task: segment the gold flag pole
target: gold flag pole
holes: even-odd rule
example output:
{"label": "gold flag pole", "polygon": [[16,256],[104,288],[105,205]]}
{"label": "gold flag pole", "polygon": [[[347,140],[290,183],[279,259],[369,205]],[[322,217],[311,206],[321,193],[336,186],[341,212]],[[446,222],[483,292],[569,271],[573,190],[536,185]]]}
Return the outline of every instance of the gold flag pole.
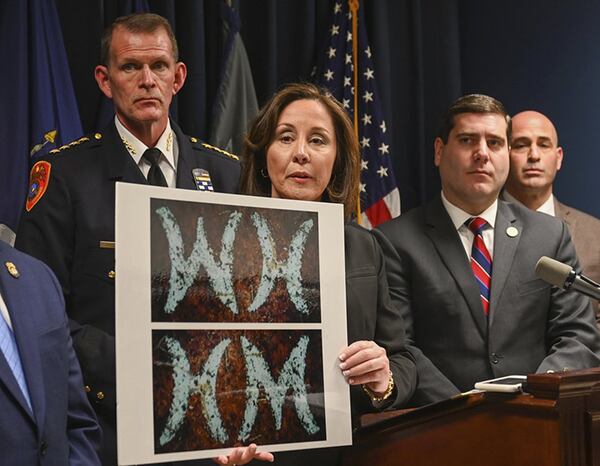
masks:
{"label": "gold flag pole", "polygon": [[[358,113],[358,96],[359,92],[358,87],[358,18],[359,0],[348,0],[349,7],[352,15],[352,33],[353,65],[354,103],[354,128],[357,139],[359,138]],[[357,210],[356,214],[358,223],[362,224],[361,210],[360,205],[360,186],[357,195]],[[357,169],[358,169],[359,181],[360,184],[360,163]]]}

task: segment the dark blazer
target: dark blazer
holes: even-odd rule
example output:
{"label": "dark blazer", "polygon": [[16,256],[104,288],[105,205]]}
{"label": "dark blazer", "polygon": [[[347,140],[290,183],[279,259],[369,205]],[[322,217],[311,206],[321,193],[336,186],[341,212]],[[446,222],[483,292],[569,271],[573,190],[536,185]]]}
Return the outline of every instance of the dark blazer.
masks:
{"label": "dark blazer", "polygon": [[[556,216],[564,220],[568,226],[581,265],[582,271],[585,275],[600,284],[600,220],[594,217],[576,209],[561,203],[555,198],[555,212]],[[600,328],[600,301],[593,300],[596,310],[596,319],[598,327]]]}
{"label": "dark blazer", "polygon": [[[71,324],[73,343],[81,364],[85,383],[104,432],[102,459],[104,465],[116,464],[116,437],[115,342],[114,249],[100,248],[100,241],[115,241],[115,182],[120,181],[141,184],[148,183],[123,144],[113,122],[105,131],[91,135],[79,144],[75,144],[52,155],[47,159],[51,164],[50,178],[46,192],[31,210],[23,213],[17,234],[16,247],[44,261],[55,273],[62,287]],[[193,168],[203,168],[209,172],[215,191],[237,193],[240,171],[239,162],[222,152],[214,150],[195,139],[184,135],[172,121],[172,128],[176,135],[179,151],[177,166],[177,188],[196,189],[192,174]]]}
{"label": "dark blazer", "polygon": [[[525,207],[499,201],[494,234],[493,266],[489,318],[484,316],[479,294],[465,250],[446,210],[439,197],[424,207],[413,210],[381,226],[376,234],[384,252],[392,298],[400,308],[406,324],[411,350],[416,359],[419,382],[413,403],[422,404],[447,398],[459,392],[472,389],[475,382],[505,375],[594,367],[600,364],[600,336],[595,325],[593,309],[589,300],[578,294],[557,289],[536,278],[534,268],[538,259],[544,255],[578,267],[575,251],[566,224],[550,216],[531,211]],[[516,228],[517,236],[509,234],[508,227]]]}
{"label": "dark blazer", "polygon": [[[386,405],[386,409],[397,409],[407,403],[414,391],[416,384],[416,371],[412,356],[406,347],[406,336],[402,317],[390,299],[382,251],[371,233],[358,225],[351,223],[346,225],[344,229],[348,344],[361,340],[373,340],[386,349],[397,390],[393,399]],[[275,453],[275,465],[311,465],[328,466],[339,464],[341,448],[329,448]],[[355,422],[360,414],[376,411],[368,397],[360,387],[354,385],[351,389],[351,402],[353,418]]]}
{"label": "dark blazer", "polygon": [[[96,450],[100,447],[100,432],[95,415],[86,397],[80,369],[72,346],[62,293],[58,282],[47,266],[0,241],[0,290],[9,312],[33,408],[33,414],[29,410],[10,368],[0,351],[0,463],[4,466],[32,466],[101,465]],[[20,275],[17,279],[9,273],[5,262],[13,262]]]}

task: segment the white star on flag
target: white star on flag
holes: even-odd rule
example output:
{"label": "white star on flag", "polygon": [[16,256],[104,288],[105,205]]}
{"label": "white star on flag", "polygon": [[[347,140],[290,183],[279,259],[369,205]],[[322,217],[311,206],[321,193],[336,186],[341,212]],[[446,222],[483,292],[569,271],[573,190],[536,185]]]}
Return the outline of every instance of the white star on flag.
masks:
{"label": "white star on flag", "polygon": [[388,175],[387,171],[389,170],[386,167],[380,166],[379,170],[377,172],[380,176],[381,177],[387,177]]}
{"label": "white star on flag", "polygon": [[[327,42],[321,46],[319,61],[314,75],[319,84],[330,90],[348,113],[351,120],[358,122],[357,134],[360,146],[360,218],[365,227],[372,228],[400,214],[400,198],[391,159],[396,151],[390,143],[376,80],[378,76],[373,60],[375,54],[369,46],[363,7],[356,9],[358,29],[353,31],[351,8],[359,2],[353,1],[329,0],[330,22],[324,30]],[[354,60],[354,48],[359,51],[358,60]]]}

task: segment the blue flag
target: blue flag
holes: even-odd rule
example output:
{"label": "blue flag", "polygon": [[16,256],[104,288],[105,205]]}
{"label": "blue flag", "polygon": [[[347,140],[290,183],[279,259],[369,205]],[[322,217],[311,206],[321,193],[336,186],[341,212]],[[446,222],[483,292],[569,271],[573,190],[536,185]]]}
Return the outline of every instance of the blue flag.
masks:
{"label": "blue flag", "polygon": [[[357,123],[361,154],[360,200],[362,223],[367,228],[374,227],[400,214],[400,198],[391,161],[390,139],[383,113],[376,83],[376,74],[372,59],[372,51],[368,44],[363,9],[359,7],[358,14],[357,63],[354,63],[353,49],[354,39],[352,29],[352,13],[347,0],[337,0],[332,2],[332,17],[329,27],[328,40],[315,75],[316,82],[329,90],[339,100],[354,120],[354,92],[358,95]],[[357,82],[354,82],[354,66],[358,69]]]}
{"label": "blue flag", "polygon": [[36,158],[45,155],[50,151],[81,136],[82,130],[57,12],[53,1],[38,0],[3,1],[0,7],[0,42],[12,51],[5,55],[4,72],[0,78],[0,89],[2,111],[0,115],[0,139],[3,143],[3,149],[0,155],[0,194],[2,201],[0,205],[0,223],[8,225],[12,230],[16,230],[27,192],[29,167]]}

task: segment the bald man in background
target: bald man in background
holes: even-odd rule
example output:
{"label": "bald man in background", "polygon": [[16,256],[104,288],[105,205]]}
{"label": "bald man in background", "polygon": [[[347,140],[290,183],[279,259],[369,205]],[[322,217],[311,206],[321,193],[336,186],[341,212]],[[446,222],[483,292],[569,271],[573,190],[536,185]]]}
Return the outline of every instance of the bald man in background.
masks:
{"label": "bald man in background", "polygon": [[[558,135],[553,123],[544,115],[536,111],[525,111],[515,115],[512,120],[512,136],[510,154],[510,171],[502,197],[508,201],[519,202],[532,209],[563,219],[569,228],[583,272],[588,277],[600,283],[600,220],[592,216],[561,203],[553,196],[553,181],[563,162],[563,150],[558,144]],[[597,323],[600,329],[600,302],[595,302]]]}

